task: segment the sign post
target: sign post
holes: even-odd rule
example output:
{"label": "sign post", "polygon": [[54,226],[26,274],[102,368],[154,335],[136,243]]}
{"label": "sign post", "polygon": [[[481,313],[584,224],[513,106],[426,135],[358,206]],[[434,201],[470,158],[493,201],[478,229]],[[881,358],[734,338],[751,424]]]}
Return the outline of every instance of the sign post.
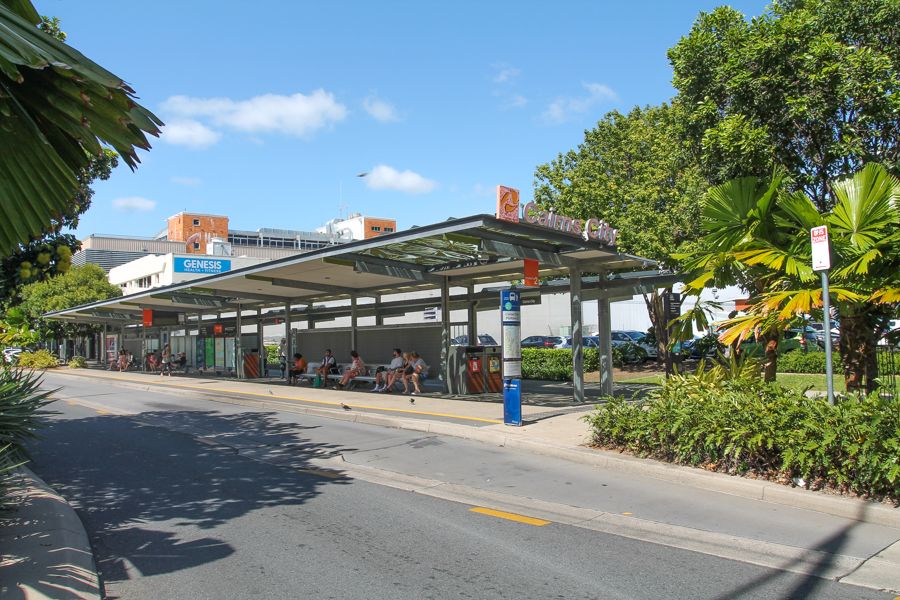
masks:
{"label": "sign post", "polygon": [[663,297],[664,311],[666,325],[665,330],[666,339],[665,340],[666,351],[665,358],[665,366],[666,376],[668,377],[674,374],[673,348],[670,348],[673,331],[673,326],[669,323],[681,315],[682,298],[680,293],[666,292]]}
{"label": "sign post", "polygon": [[513,290],[502,290],[500,300],[503,357],[502,362],[502,372],[504,396],[504,425],[522,426],[521,393],[522,359],[521,354],[521,301],[520,292]]}
{"label": "sign post", "polygon": [[826,358],[826,380],[827,398],[830,405],[834,405],[833,367],[832,362],[831,333],[830,305],[828,271],[831,267],[828,231],[827,226],[823,226],[811,228],[811,241],[812,269],[820,273],[822,288],[824,341]]}

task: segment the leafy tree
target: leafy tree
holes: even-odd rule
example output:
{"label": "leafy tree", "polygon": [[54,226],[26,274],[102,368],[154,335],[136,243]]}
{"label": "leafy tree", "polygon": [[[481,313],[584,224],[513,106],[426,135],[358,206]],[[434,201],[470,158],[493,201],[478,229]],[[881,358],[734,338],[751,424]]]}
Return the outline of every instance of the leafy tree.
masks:
{"label": "leafy tree", "polygon": [[138,165],[137,148],[150,149],[145,134],[158,135],[162,124],[154,115],[134,101],[134,92],[127,84],[55,37],[62,34],[52,18],[43,21],[28,0],[0,0],[0,47],[5,48],[0,57],[0,114],[4,118],[0,132],[0,148],[16,148],[16,152],[0,152],[0,256],[4,256],[43,234],[53,222],[64,222],[67,207],[78,194],[81,184],[79,177],[89,166],[92,157],[100,157],[106,143],[133,169]]}
{"label": "leafy tree", "polygon": [[[618,250],[657,260],[668,266],[675,266],[671,254],[688,251],[699,237],[699,199],[708,187],[689,150],[679,139],[680,107],[664,104],[659,106],[635,107],[627,115],[614,110],[603,117],[593,129],[585,132],[585,138],[578,148],[559,155],[554,161],[536,167],[534,199],[545,206],[576,218],[600,217],[620,230]],[[659,357],[665,357],[666,323],[661,296],[655,292],[645,298],[660,350]]]}
{"label": "leafy tree", "polygon": [[88,264],[74,267],[64,273],[49,279],[24,286],[21,293],[22,301],[19,308],[35,329],[46,339],[71,336],[86,335],[94,331],[94,326],[66,324],[55,321],[46,321],[41,318],[43,314],[120,296],[122,292],[120,288],[108,282],[106,273],[97,265]]}
{"label": "leafy tree", "polygon": [[682,133],[689,139],[707,178],[715,185],[740,176],[767,176],[777,166],[787,169],[792,189],[803,191],[822,212],[836,201],[831,182],[855,172],[868,162],[879,162],[897,174],[900,160],[900,26],[900,4],[895,0],[784,0],[774,3],[768,13],[748,21],[733,8],[723,7],[699,15],[690,32],[667,53],[674,71],[673,84],[678,91],[677,101],[687,108]]}

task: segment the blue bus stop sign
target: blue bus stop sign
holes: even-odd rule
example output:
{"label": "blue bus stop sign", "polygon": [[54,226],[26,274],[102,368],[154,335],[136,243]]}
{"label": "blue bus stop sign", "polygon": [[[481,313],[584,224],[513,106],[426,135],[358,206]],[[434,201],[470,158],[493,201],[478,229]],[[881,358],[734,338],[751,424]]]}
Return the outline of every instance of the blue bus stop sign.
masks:
{"label": "blue bus stop sign", "polygon": [[521,300],[520,293],[515,290],[502,290],[500,300],[503,360],[502,375],[504,383],[504,423],[508,425],[521,426],[521,371],[522,367],[521,346]]}
{"label": "blue bus stop sign", "polygon": [[521,387],[521,380],[517,379],[505,379],[504,384],[504,424],[508,425],[521,426],[522,422]]}

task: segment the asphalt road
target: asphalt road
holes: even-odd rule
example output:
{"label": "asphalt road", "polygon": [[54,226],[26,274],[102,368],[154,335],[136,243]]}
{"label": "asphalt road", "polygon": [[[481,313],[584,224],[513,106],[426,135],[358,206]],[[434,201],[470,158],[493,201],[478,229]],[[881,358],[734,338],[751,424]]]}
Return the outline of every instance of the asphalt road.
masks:
{"label": "asphalt road", "polygon": [[557,523],[540,526],[473,512],[473,504],[447,501],[312,468],[308,459],[342,454],[347,461],[555,502],[638,514],[641,518],[855,556],[869,556],[897,539],[897,531],[648,480],[612,474],[544,457],[520,455],[472,442],[307,416],[250,409],[211,401],[107,386],[66,377],[47,376],[48,385],[63,385],[54,415],[32,450],[35,471],[75,505],[90,535],[108,598],[128,599],[361,598],[894,598],[886,593]]}

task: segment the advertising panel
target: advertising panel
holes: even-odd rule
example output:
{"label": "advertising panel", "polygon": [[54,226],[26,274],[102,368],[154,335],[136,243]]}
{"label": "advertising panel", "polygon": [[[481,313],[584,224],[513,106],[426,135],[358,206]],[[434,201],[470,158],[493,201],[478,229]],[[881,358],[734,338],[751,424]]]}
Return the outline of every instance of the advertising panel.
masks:
{"label": "advertising panel", "polygon": [[231,271],[231,260],[227,259],[213,258],[203,258],[181,257],[176,256],[173,260],[173,269],[175,273],[216,274]]}
{"label": "advertising panel", "polygon": [[521,354],[521,327],[520,292],[513,290],[502,290],[501,295],[501,305],[500,309],[501,315],[503,360],[503,379],[520,378],[522,361]]}

